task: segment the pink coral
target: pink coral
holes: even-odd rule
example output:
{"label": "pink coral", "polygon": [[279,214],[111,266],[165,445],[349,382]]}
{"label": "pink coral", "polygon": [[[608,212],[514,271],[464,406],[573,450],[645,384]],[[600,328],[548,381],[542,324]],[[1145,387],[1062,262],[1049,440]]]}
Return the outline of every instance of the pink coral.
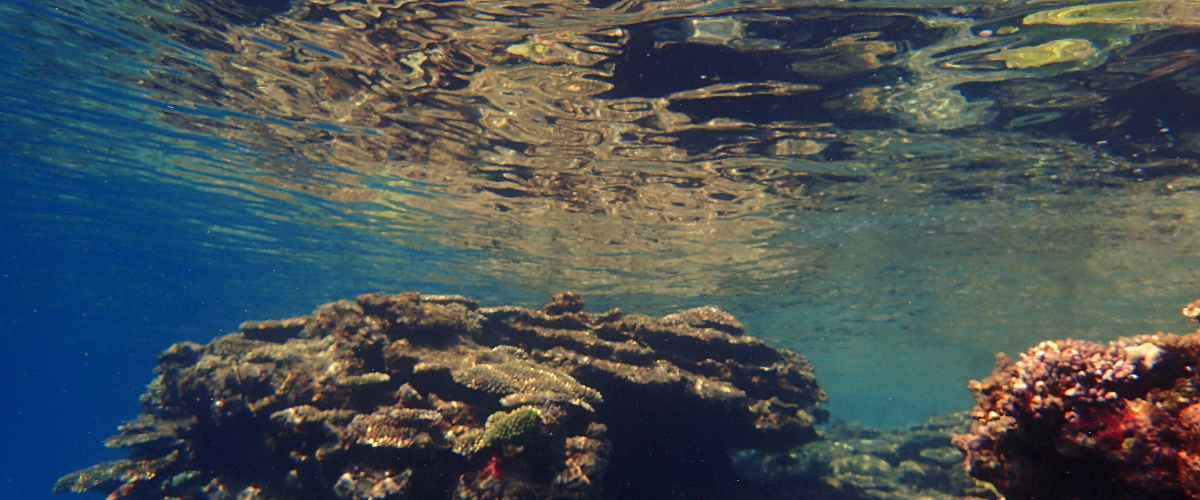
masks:
{"label": "pink coral", "polygon": [[1196,374],[1200,331],[1184,336],[1161,334],[1124,338],[1105,344],[1078,340],[1044,341],[1013,362],[1001,353],[992,376],[969,384],[977,401],[971,433],[955,437],[955,444],[966,453],[966,466],[973,477],[993,483],[1007,498],[1170,499],[1200,498],[1200,378]]}

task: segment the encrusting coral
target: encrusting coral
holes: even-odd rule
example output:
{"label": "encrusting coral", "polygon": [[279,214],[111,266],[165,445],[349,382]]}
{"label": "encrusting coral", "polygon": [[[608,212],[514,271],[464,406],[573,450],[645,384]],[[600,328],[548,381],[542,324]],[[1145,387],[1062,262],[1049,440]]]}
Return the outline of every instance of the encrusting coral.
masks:
{"label": "encrusting coral", "polygon": [[130,459],[103,463],[61,478],[54,492],[98,490],[113,499],[456,499],[556,499],[655,498],[667,495],[733,499],[760,487],[738,480],[728,451],[755,447],[782,450],[818,439],[812,425],[825,417],[818,405],[825,398],[806,359],[746,335],[735,318],[715,308],[700,308],[659,319],[612,310],[602,314],[583,313],[584,300],[576,294],[560,294],[541,311],[514,307],[481,308],[477,302],[459,296],[407,294],[372,294],[320,306],[308,317],[244,323],[239,333],[217,338],[206,346],[188,342],[174,345],[160,356],[157,377],[143,397],[144,413],[121,428],[107,445],[132,448]]}
{"label": "encrusting coral", "polygon": [[[1014,362],[999,354],[995,371],[981,382],[971,382],[970,387],[978,403],[973,413],[975,421],[970,433],[955,437],[955,444],[966,453],[966,464],[971,476],[993,484],[1008,498],[1037,499],[1086,498],[1095,500],[1152,498],[1163,500],[1200,498],[1200,377],[1196,372],[1200,354],[1200,331],[1182,336],[1161,333],[1124,338],[1105,344],[1075,340],[1041,342]],[[1199,310],[1200,300],[1184,308],[1185,315]]]}

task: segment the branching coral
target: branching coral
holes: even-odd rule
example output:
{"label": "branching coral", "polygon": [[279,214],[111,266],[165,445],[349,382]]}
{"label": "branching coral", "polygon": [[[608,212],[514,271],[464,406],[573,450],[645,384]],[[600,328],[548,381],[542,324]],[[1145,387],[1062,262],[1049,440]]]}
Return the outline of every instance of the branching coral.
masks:
{"label": "branching coral", "polygon": [[541,411],[535,406],[523,406],[508,412],[499,411],[489,416],[486,422],[483,437],[483,446],[510,442],[532,431],[536,430],[541,422]]}

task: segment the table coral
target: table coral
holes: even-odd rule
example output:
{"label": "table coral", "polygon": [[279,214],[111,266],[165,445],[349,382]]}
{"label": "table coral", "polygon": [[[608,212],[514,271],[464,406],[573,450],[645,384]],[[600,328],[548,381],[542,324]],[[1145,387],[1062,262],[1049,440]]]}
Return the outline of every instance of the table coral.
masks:
{"label": "table coral", "polygon": [[755,447],[782,449],[819,439],[812,425],[826,416],[819,404],[825,398],[806,359],[745,334],[738,320],[716,308],[698,308],[659,319],[619,312],[586,313],[582,296],[562,293],[540,311],[511,306],[487,308],[463,296],[375,293],[318,307],[311,315],[287,320],[244,322],[240,331],[205,344],[178,343],[161,354],[156,378],[143,397],[144,413],[124,426],[106,444],[133,449],[130,459],[103,463],[62,477],[53,491],[99,491],[114,499],[397,499],[401,498],[548,499],[657,498],[669,493],[704,498],[742,498],[759,488],[739,481],[727,451]]}
{"label": "table coral", "polygon": [[993,375],[969,385],[978,403],[973,412],[975,422],[970,433],[955,437],[955,444],[965,452],[968,470],[973,477],[992,483],[1008,498],[1038,499],[1067,498],[1112,499],[1183,499],[1200,497],[1200,424],[1200,378],[1196,373],[1200,347],[1200,331],[1182,336],[1161,333],[1120,339],[1106,344],[1076,340],[1049,341],[1038,344],[1014,362],[1000,354]]}

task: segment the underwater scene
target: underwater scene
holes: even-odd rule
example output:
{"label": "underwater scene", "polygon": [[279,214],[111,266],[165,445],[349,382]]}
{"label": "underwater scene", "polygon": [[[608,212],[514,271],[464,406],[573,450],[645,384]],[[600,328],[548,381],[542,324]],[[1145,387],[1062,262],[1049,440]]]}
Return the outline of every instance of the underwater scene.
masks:
{"label": "underwater scene", "polygon": [[0,465],[0,491],[9,499],[311,500],[1200,499],[1200,165],[1200,2],[1189,0],[1080,1],[1076,0],[0,0],[0,298],[4,345],[0,409],[8,430]]}

